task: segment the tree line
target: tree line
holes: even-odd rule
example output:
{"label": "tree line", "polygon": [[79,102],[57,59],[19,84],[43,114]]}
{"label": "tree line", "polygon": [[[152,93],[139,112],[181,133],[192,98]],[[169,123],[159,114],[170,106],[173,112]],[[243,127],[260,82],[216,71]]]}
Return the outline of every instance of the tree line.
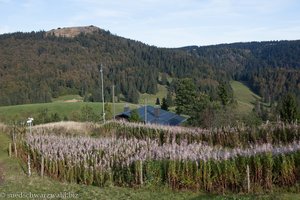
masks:
{"label": "tree line", "polygon": [[184,114],[189,116],[187,123],[188,125],[192,126],[208,128],[231,126],[237,126],[243,123],[250,126],[260,124],[264,121],[283,121],[289,123],[297,122],[300,118],[300,107],[294,94],[288,93],[282,96],[276,105],[268,105],[268,107],[261,102],[257,102],[251,113],[243,114],[237,112],[236,108],[237,102],[233,99],[233,94],[224,83],[219,84],[217,88],[218,99],[214,99],[207,94],[200,91],[199,90],[191,79],[187,78],[177,80],[175,84],[175,92],[176,96],[175,100],[176,112],[178,114]]}

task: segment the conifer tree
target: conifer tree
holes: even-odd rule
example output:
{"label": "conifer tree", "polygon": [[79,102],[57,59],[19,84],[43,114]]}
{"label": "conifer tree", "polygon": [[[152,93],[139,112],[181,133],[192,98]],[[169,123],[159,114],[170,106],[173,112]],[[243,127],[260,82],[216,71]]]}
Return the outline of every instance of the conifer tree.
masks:
{"label": "conifer tree", "polygon": [[159,105],[160,105],[160,100],[157,96],[156,103],[154,104]]}
{"label": "conifer tree", "polygon": [[168,106],[166,98],[163,98],[162,100],[161,109],[168,111],[169,109],[169,104]]}
{"label": "conifer tree", "polygon": [[281,119],[288,122],[292,122],[296,120],[298,116],[298,111],[297,102],[294,95],[290,93],[288,93],[288,94],[284,96],[281,102],[279,107],[279,111]]}
{"label": "conifer tree", "polygon": [[190,79],[186,79],[179,79],[176,85],[176,100],[175,98],[176,112],[178,114],[188,114],[192,111],[193,107],[193,102],[195,102],[196,98],[196,88],[194,82]]}
{"label": "conifer tree", "polygon": [[224,84],[220,84],[218,88],[218,94],[220,99],[223,106],[226,106],[229,102],[229,97],[228,93]]}

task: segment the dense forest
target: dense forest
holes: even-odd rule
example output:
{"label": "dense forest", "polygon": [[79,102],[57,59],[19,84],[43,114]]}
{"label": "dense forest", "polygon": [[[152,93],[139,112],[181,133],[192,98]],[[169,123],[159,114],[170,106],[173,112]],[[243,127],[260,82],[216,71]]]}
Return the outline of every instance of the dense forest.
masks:
{"label": "dense forest", "polygon": [[[198,90],[207,93],[213,98],[217,97],[217,88],[220,83],[228,86],[229,81],[233,79],[244,81],[267,101],[276,101],[283,93],[292,92],[300,99],[300,41],[280,41],[225,44],[220,45],[199,47],[194,46],[174,49],[160,48],[144,44],[140,42],[123,38],[112,34],[108,31],[98,29],[92,33],[83,33],[73,37],[58,37],[50,35],[43,31],[27,33],[20,32],[0,35],[0,105],[9,105],[42,102],[49,102],[53,98],[67,94],[79,94],[89,101],[100,101],[100,81],[99,68],[102,63],[104,73],[105,97],[109,101],[111,97],[111,85],[116,85],[116,94],[119,98],[134,103],[138,101],[139,93],[149,93],[153,94],[157,92],[157,83],[162,82],[161,75],[176,78],[192,78]],[[169,84],[167,80],[162,84]]]}
{"label": "dense forest", "polygon": [[267,102],[272,102],[277,100],[284,94],[288,92],[294,93],[299,99],[300,95],[300,40],[296,41],[281,41],[259,42],[225,44],[203,47],[185,47],[183,49],[191,53],[201,59],[206,59],[216,72],[219,69],[226,69],[226,72],[230,74],[232,78],[246,83]]}

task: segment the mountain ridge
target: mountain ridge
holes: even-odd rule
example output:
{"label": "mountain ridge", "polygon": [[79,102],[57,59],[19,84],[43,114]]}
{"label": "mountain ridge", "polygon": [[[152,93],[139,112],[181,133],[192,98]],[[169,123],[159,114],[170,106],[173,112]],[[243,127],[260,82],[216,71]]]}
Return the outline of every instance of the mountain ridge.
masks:
{"label": "mountain ridge", "polygon": [[140,93],[156,94],[160,74],[166,74],[173,78],[190,78],[194,80],[199,91],[208,93],[212,98],[217,98],[217,84],[222,83],[228,84],[233,79],[249,82],[252,89],[266,99],[278,100],[283,93],[291,92],[300,97],[300,73],[298,69],[300,64],[300,41],[270,41],[276,45],[264,45],[269,43],[267,42],[222,44],[217,46],[206,46],[187,48],[158,48],[154,46],[150,46],[140,42],[114,35],[109,32],[94,26],[82,27],[74,27],[57,29],[48,31],[48,36],[46,31],[26,33],[20,32],[0,35],[0,91],[0,105],[8,105],[51,101],[51,98],[67,94],[79,94],[91,101],[100,101],[99,83],[99,65],[104,64],[105,99],[110,100],[111,96],[111,84],[116,86],[116,93],[119,98],[131,102],[137,102]]}

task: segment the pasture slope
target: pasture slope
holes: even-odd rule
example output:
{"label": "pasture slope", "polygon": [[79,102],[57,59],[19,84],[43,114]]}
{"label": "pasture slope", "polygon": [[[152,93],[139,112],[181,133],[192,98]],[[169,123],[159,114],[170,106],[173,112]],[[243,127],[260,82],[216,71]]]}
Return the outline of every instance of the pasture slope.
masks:
{"label": "pasture slope", "polygon": [[237,101],[237,109],[239,113],[247,113],[251,112],[254,107],[256,101],[261,99],[261,97],[257,95],[253,92],[250,90],[251,89],[241,82],[235,81],[231,81],[231,86],[233,90],[235,100]]}
{"label": "pasture slope", "polygon": [[[91,107],[95,113],[102,113],[102,106],[101,102],[83,102],[83,98],[78,95],[66,95],[53,99],[53,102],[49,103],[44,103],[28,104],[8,106],[0,106],[0,122],[8,122],[18,120],[25,119],[30,116],[35,115],[43,111],[43,110],[47,110],[48,114],[52,114],[57,113],[62,119],[66,117],[71,120],[75,120],[71,117],[79,112],[82,107],[86,105]],[[167,96],[167,90],[166,86],[158,85],[158,93],[154,95],[152,94],[140,94],[139,104],[133,104],[125,102],[121,102],[115,103],[116,114],[121,112],[124,110],[124,106],[127,105],[132,109],[144,104],[144,99],[147,99],[147,103],[150,105],[155,105],[156,100],[157,96],[162,102],[162,98]]]}
{"label": "pasture slope", "polygon": [[[38,113],[42,112],[43,110],[47,110],[49,114],[57,113],[60,117],[65,118],[63,117],[68,117],[68,119],[72,119],[72,114],[80,112],[81,108],[87,105],[93,109],[95,113],[102,113],[102,104],[98,102],[68,102],[68,100],[63,101],[56,101],[49,103],[28,104],[9,106],[4,106],[0,107],[0,121],[4,122],[8,122],[16,120],[26,119],[27,117],[36,115]],[[122,112],[126,103],[115,103],[116,113]],[[137,105],[128,103],[129,107],[133,108],[137,107]],[[72,99],[69,100],[72,101]]]}
{"label": "pasture slope", "polygon": [[160,99],[160,103],[162,102],[162,98],[165,98],[167,95],[167,87],[163,85],[159,85],[158,83],[158,92],[155,94],[149,94],[145,93],[141,94],[140,93],[139,104],[143,104],[145,103],[145,99],[147,99],[147,103],[150,105],[155,105],[157,97],[158,98]]}
{"label": "pasture slope", "polygon": [[[50,103],[45,103],[29,104],[9,106],[0,106],[0,121],[7,122],[13,121],[17,119],[26,119],[28,116],[33,115],[44,110],[48,110],[49,114],[58,113],[61,118],[68,117],[66,118],[72,119],[72,115],[77,112],[79,112],[82,107],[86,105],[92,107],[96,114],[102,112],[102,107],[101,103],[97,102],[83,102],[81,97],[78,95],[66,95],[55,99]],[[247,86],[240,82],[236,81],[232,81],[231,84],[234,92],[234,96],[238,104],[237,108],[237,112],[242,114],[251,112],[254,106],[256,99],[260,99],[260,97],[253,93]],[[124,102],[115,103],[116,113],[119,113],[123,111],[125,105],[128,104],[131,108],[135,108],[139,106],[144,104],[144,100],[147,99],[147,103],[150,105],[155,105],[156,98],[159,98],[162,102],[162,98],[167,96],[167,90],[166,86],[158,85],[158,93],[154,95],[152,94],[140,94],[139,104],[132,104]],[[171,110],[175,110],[172,107]]]}

